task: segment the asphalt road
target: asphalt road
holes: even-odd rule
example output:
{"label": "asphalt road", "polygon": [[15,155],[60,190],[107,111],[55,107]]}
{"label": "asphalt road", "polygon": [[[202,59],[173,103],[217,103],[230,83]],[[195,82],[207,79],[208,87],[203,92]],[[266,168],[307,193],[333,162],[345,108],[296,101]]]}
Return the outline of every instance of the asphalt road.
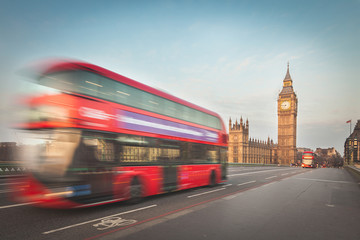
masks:
{"label": "asphalt road", "polygon": [[360,194],[359,183],[344,169],[313,169],[266,167],[230,167],[228,172],[229,182],[212,188],[204,187],[146,198],[143,202],[135,205],[129,205],[125,202],[84,209],[58,210],[36,208],[26,204],[19,205],[11,202],[6,198],[9,184],[4,179],[0,179],[0,239],[155,239],[178,240],[189,239],[326,239],[360,239]]}

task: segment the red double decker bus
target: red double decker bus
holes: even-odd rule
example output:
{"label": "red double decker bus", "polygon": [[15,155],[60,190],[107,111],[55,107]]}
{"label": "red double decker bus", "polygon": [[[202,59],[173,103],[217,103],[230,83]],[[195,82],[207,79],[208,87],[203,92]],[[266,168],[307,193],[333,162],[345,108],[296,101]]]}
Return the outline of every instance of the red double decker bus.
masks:
{"label": "red double decker bus", "polygon": [[314,154],[312,151],[305,151],[304,153],[303,151],[302,158],[302,168],[313,168],[315,167]]}
{"label": "red double decker bus", "polygon": [[32,202],[38,206],[60,208],[72,208],[92,206],[125,200],[136,201],[147,196],[208,185],[213,185],[226,181],[227,147],[227,135],[223,122],[218,114],[100,67],[88,63],[69,61],[58,61],[45,64],[36,70],[36,83],[56,91],[54,94],[42,94],[26,99],[27,120],[18,125],[20,129],[25,129],[36,137],[35,141],[44,140],[35,147],[25,148],[21,153],[30,164],[31,172],[26,178],[23,190],[14,195],[15,200]]}

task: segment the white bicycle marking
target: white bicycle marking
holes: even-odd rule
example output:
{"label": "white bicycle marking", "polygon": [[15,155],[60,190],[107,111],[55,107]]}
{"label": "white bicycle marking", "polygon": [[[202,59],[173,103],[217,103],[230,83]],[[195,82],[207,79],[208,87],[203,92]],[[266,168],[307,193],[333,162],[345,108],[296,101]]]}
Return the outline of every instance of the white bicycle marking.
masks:
{"label": "white bicycle marking", "polygon": [[137,220],[130,220],[124,219],[120,217],[108,217],[110,218],[106,218],[102,219],[100,223],[93,224],[93,226],[97,228],[97,230],[103,230],[114,227],[123,226],[127,226],[133,224],[137,222]]}
{"label": "white bicycle marking", "polygon": [[45,232],[41,233],[47,235],[48,234],[64,230],[71,228],[80,226],[93,222],[98,221],[104,219],[109,219],[113,217],[126,214],[143,210],[154,207],[158,206],[155,204],[153,205],[152,205],[136,209],[131,210],[124,212],[112,215],[104,217],[91,220],[88,221],[75,224],[60,228],[52,230]]}

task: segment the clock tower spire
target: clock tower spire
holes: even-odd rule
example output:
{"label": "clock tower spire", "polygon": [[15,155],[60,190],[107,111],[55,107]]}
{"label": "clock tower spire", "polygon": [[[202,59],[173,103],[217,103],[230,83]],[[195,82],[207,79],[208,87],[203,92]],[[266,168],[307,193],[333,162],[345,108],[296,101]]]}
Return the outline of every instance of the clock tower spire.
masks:
{"label": "clock tower spire", "polygon": [[279,163],[284,165],[288,165],[292,163],[296,163],[296,140],[297,118],[297,104],[298,102],[297,97],[293,89],[293,82],[289,70],[289,61],[287,67],[287,71],[285,77],[283,81],[283,87],[279,95],[278,100],[278,145],[278,159]]}
{"label": "clock tower spire", "polygon": [[292,81],[289,70],[289,61],[287,64],[287,72],[283,81],[283,87],[292,86]]}

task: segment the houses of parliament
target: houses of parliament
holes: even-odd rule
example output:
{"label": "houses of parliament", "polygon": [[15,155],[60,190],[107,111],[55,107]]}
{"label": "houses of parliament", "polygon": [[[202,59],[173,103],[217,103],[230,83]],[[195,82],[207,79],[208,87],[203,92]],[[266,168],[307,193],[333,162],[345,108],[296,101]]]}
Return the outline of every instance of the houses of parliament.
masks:
{"label": "houses of parliament", "polygon": [[229,118],[229,132],[228,155],[229,163],[246,163],[269,164],[275,164],[288,165],[296,162],[296,140],[297,118],[297,108],[298,100],[293,88],[293,82],[289,70],[289,63],[287,66],[287,71],[283,82],[283,86],[277,100],[278,130],[278,142],[277,144],[269,138],[266,140],[262,140],[249,138],[249,120],[244,121],[241,117],[239,121],[232,122]]}

